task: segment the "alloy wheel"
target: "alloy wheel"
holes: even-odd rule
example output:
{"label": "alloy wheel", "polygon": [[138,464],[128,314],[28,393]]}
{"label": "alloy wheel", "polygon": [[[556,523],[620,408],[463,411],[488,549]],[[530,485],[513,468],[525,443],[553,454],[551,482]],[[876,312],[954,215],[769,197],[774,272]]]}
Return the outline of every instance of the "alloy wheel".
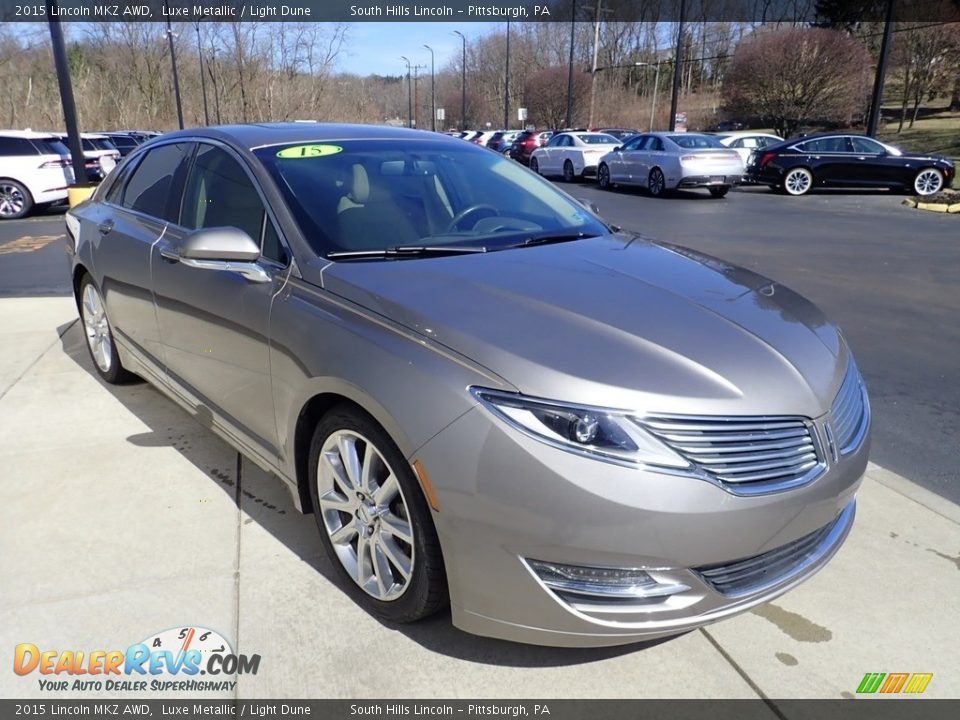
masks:
{"label": "alloy wheel", "polygon": [[88,283],[84,289],[81,302],[83,322],[88,345],[92,356],[99,369],[104,373],[108,373],[111,369],[113,353],[113,341],[109,325],[101,296],[92,283]]}
{"label": "alloy wheel", "polygon": [[17,185],[9,183],[0,183],[0,217],[7,218],[15,218],[20,216],[24,211],[27,201],[22,189]]}
{"label": "alloy wheel", "polygon": [[914,186],[915,192],[919,195],[929,195],[934,194],[940,190],[943,184],[943,176],[938,170],[931,168],[920,171],[915,179]]}
{"label": "alloy wheel", "polygon": [[598,184],[601,189],[606,189],[609,187],[610,183],[609,169],[607,165],[601,164],[598,170]]}
{"label": "alloy wheel", "polygon": [[663,193],[665,186],[665,181],[662,172],[659,168],[654,168],[650,173],[648,180],[648,188],[651,194],[655,196],[659,196]]}
{"label": "alloy wheel", "polygon": [[317,473],[317,497],[323,526],[343,567],[356,584],[368,594],[381,601],[392,601],[401,597],[410,584],[415,562],[413,529],[407,503],[397,477],[379,449],[365,437],[351,430],[338,430],[327,437],[320,451]]}
{"label": "alloy wheel", "polygon": [[802,168],[796,168],[787,173],[784,179],[784,188],[786,192],[792,195],[802,195],[806,193],[811,189],[813,182],[813,177],[809,170]]}
{"label": "alloy wheel", "polygon": [[539,166],[537,158],[531,158],[529,166],[532,171],[539,174]]}
{"label": "alloy wheel", "polygon": [[565,182],[572,183],[575,178],[574,170],[571,162],[568,160],[564,162],[563,171],[563,178]]}

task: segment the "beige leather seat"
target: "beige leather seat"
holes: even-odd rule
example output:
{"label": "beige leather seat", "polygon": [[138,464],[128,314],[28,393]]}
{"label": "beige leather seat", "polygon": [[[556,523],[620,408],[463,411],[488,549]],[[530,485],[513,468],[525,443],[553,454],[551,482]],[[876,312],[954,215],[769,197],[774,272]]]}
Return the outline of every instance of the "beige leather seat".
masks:
{"label": "beige leather seat", "polygon": [[419,239],[419,234],[410,221],[398,206],[395,199],[386,187],[372,181],[366,169],[362,164],[356,163],[351,167],[350,191],[339,200],[337,211],[340,245],[345,250],[357,250],[376,249],[414,243]]}

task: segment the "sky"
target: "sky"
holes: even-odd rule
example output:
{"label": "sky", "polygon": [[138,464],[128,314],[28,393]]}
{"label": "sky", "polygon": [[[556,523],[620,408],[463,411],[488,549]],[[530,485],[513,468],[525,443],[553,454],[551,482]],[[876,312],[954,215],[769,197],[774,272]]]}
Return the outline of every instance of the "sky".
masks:
{"label": "sky", "polygon": [[468,44],[476,38],[487,34],[503,23],[382,22],[350,23],[342,57],[338,59],[337,70],[362,75],[375,74],[396,76],[406,73],[406,63],[400,59],[401,54],[407,56],[412,63],[426,66],[425,74],[429,74],[430,54],[422,45],[430,45],[434,48],[436,67],[438,71],[451,59],[462,52],[462,40],[452,32],[459,29],[466,36]]}

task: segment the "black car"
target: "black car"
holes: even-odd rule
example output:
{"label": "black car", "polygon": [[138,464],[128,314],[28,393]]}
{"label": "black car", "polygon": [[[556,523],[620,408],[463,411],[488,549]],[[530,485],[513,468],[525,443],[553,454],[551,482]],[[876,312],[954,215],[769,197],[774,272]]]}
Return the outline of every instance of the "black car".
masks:
{"label": "black car", "polygon": [[790,139],[764,148],[750,155],[746,170],[746,179],[780,189],[791,195],[803,195],[815,187],[849,187],[905,189],[920,195],[930,195],[950,186],[955,176],[954,163],[946,158],[932,155],[910,154],[866,136],[843,134],[823,134]]}
{"label": "black car", "polygon": [[121,157],[125,157],[144,141],[132,133],[114,132],[105,132],[101,134],[105,134],[120,153]]}

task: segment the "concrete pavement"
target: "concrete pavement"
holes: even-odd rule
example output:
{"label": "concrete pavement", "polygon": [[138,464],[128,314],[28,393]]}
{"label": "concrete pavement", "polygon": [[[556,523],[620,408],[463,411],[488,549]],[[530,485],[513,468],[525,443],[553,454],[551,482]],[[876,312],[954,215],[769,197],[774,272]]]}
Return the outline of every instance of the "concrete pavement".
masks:
{"label": "concrete pavement", "polygon": [[531,647],[474,637],[453,629],[447,614],[414,626],[387,627],[354,604],[336,583],[311,517],[298,515],[279,481],[262,473],[147,384],[107,387],[93,373],[71,298],[0,298],[0,653],[0,697],[119,697],[125,693],[41,691],[38,672],[21,678],[10,669],[14,645],[29,642],[43,649],[122,649],[166,629],[195,625],[217,630],[241,653],[262,655],[258,674],[238,676],[237,686],[221,695],[248,698],[656,697],[793,698],[852,696],[866,672],[933,672],[925,697],[960,697],[956,649],[960,644],[960,507],[872,464],[860,495],[858,518],[847,544],[825,570],[798,589],[747,614],[680,637],[643,646],[577,651]]}

